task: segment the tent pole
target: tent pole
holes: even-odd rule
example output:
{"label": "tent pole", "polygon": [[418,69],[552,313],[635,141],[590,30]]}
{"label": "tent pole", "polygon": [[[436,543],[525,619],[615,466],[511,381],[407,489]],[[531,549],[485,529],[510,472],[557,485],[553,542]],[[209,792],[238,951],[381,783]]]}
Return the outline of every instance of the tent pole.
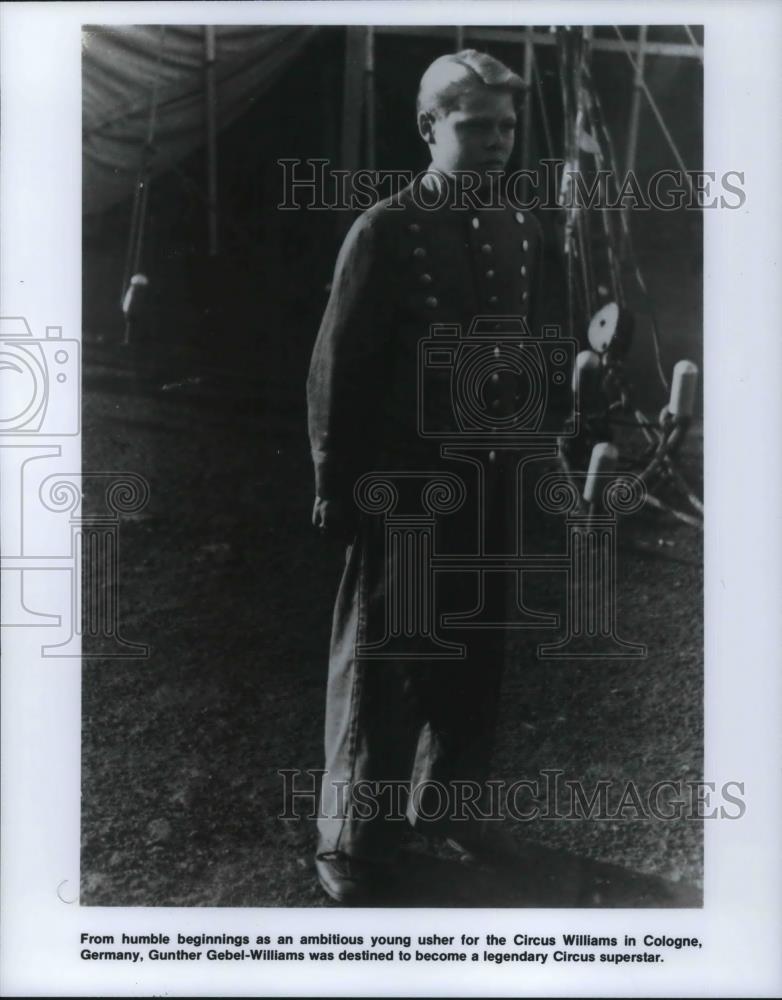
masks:
{"label": "tent pole", "polygon": [[[374,27],[376,34],[395,35],[410,37],[425,37],[442,40],[445,45],[453,36],[453,25],[421,25],[415,26],[391,24],[381,24]],[[465,32],[473,42],[510,44],[524,41],[526,28],[492,27],[482,27],[470,24]],[[699,44],[694,45],[689,41],[685,43],[663,42],[651,40],[646,43],[645,50],[646,56],[655,55],[703,60],[703,47]],[[632,54],[638,53],[638,46],[635,40],[623,43],[617,39],[597,37],[592,42],[593,51],[614,53],[628,51]],[[538,30],[533,32],[533,41],[536,46],[555,47],[556,41],[554,34]]]}
{"label": "tent pole", "polygon": [[376,152],[376,118],[375,95],[375,72],[374,29],[370,26],[366,28],[365,43],[365,80],[366,122],[367,168],[371,170],[375,170]]}
{"label": "tent pole", "polygon": [[360,152],[360,141],[363,95],[361,80],[364,70],[363,56],[364,50],[364,37],[365,27],[349,26],[346,30],[345,63],[343,94],[341,157],[341,167],[352,172],[357,168]]}
{"label": "tent pole", "polygon": [[634,169],[637,149],[642,90],[644,79],[645,50],[647,33],[647,26],[640,26],[639,31],[636,66],[634,80],[634,86],[628,135],[628,140],[626,158],[626,169],[628,173]]}
{"label": "tent pole", "polygon": [[521,168],[525,169],[531,161],[530,143],[531,139],[532,91],[532,78],[534,54],[533,49],[533,34],[532,27],[528,27],[525,32],[524,53],[524,80],[525,88],[523,102],[522,120],[521,159]]}
{"label": "tent pole", "polygon": [[207,200],[208,222],[208,252],[210,257],[218,255],[218,189],[217,172],[218,168],[217,153],[217,106],[215,73],[216,63],[216,39],[214,26],[205,26],[206,124],[207,152]]}
{"label": "tent pole", "polygon": [[[641,107],[642,90],[644,81],[645,48],[647,37],[647,26],[643,25],[639,27],[637,58],[634,77],[634,85],[628,134],[626,158],[626,175],[635,169]],[[629,222],[628,215],[629,209],[623,209],[627,226]]]}
{"label": "tent pole", "polygon": [[[342,109],[342,124],[340,150],[340,168],[349,171],[346,193],[349,198],[353,193],[352,176],[359,165],[361,138],[361,127],[364,116],[363,102],[364,98],[363,78],[365,70],[365,28],[358,26],[348,26],[346,30]],[[338,228],[342,235],[350,227],[352,216],[350,212],[337,212]]]}

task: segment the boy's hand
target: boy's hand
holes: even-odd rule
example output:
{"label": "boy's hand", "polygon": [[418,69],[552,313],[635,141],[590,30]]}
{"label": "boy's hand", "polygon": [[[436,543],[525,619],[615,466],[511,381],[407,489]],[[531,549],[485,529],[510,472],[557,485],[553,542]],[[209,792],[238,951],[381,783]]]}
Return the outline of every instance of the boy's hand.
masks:
{"label": "boy's hand", "polygon": [[355,512],[338,499],[329,499],[315,496],[312,518],[313,526],[322,534],[341,539],[346,539],[355,532]]}

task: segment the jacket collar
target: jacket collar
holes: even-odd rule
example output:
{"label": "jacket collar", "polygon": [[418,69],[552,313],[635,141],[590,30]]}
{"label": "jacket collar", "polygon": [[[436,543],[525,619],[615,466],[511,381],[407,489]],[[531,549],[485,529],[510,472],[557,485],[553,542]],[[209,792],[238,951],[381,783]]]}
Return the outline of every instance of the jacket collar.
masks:
{"label": "jacket collar", "polygon": [[[472,186],[459,181],[455,175],[449,174],[430,166],[426,172],[420,175],[417,180],[423,203],[433,208],[438,207],[460,208],[473,211],[470,196],[464,192],[472,190]],[[499,181],[499,185],[491,191],[487,189],[483,191],[483,197],[490,201],[498,198],[500,203],[504,201],[505,187],[505,180],[504,175]],[[476,190],[481,193],[481,187]],[[480,199],[482,194],[477,194]]]}

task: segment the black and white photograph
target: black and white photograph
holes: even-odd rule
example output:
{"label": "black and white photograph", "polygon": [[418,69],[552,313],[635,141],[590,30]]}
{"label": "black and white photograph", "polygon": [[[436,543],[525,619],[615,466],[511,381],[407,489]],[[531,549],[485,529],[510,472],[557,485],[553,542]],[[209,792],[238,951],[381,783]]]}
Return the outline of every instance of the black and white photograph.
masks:
{"label": "black and white photograph", "polygon": [[[125,468],[142,478],[137,509],[120,518],[118,629],[94,612],[84,653],[81,905],[322,906],[698,907],[702,899],[703,753],[702,426],[702,202],[741,208],[741,178],[703,174],[703,31],[697,26],[365,27],[367,26],[85,26],[83,41],[83,242],[84,470]],[[721,787],[716,808],[738,815],[740,790]]]}
{"label": "black and white photograph", "polygon": [[779,422],[779,191],[780,11],[761,0],[738,4],[526,1],[515,3],[0,3],[0,440],[3,662],[2,995],[773,995],[781,987],[779,827]]}

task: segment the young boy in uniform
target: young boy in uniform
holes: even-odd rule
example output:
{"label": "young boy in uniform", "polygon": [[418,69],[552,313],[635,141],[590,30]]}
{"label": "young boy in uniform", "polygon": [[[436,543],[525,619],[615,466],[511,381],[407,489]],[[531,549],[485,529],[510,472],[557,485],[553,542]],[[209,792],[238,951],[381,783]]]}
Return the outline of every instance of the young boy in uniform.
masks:
{"label": "young boy in uniform", "polygon": [[[366,647],[384,648],[391,597],[413,586],[402,574],[400,555],[388,552],[382,520],[358,509],[355,486],[365,472],[385,477],[396,500],[388,510],[408,513],[421,477],[456,473],[464,485],[464,501],[435,517],[434,544],[438,555],[505,550],[509,484],[501,450],[444,446],[421,428],[453,428],[459,400],[453,366],[420,370],[419,345],[436,324],[455,330],[460,343],[476,318],[499,338],[494,354],[521,346],[508,341],[508,316],[527,321],[534,306],[542,239],[537,221],[497,197],[499,179],[513,150],[521,79],[498,60],[472,49],[438,58],[421,77],[417,113],[418,130],[431,155],[430,169],[397,195],[374,206],[355,221],[339,253],[331,293],[314,348],[308,380],[309,432],[315,471],[314,526],[346,541],[346,562],[334,610],[327,691],[325,750],[316,869],[322,888],[337,901],[350,904],[368,901],[398,858],[400,815],[393,807],[393,789],[405,789],[407,818],[417,830],[446,838],[465,858],[486,857],[488,824],[464,813],[464,787],[483,788],[488,774],[503,657],[503,626],[448,630],[451,655],[431,657],[431,637],[402,636],[398,656],[372,657]],[[475,574],[437,573],[430,617],[438,627],[444,613],[468,614],[477,606],[486,620],[503,623],[505,593],[500,574],[479,590]],[[494,371],[479,404],[501,417],[519,406],[518,384]],[[360,787],[364,798],[358,804],[351,792]],[[427,596],[416,591],[411,600],[426,603]]]}

